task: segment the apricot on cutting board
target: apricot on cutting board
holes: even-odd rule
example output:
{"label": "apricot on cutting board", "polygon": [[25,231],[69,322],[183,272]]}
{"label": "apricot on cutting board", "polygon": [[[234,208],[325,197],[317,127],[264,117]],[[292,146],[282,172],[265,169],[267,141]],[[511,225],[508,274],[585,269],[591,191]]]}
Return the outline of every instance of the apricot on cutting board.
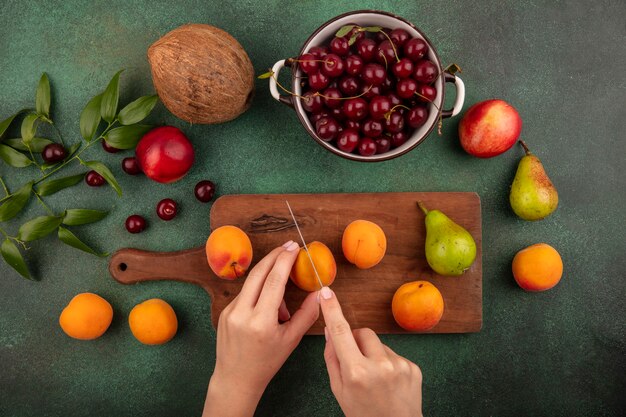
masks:
{"label": "apricot on cutting board", "polygon": [[[307,245],[310,254],[321,281],[324,286],[328,286],[333,283],[337,272],[337,266],[333,255],[329,248],[321,242],[313,241]],[[290,277],[294,284],[305,291],[312,292],[321,289],[310,260],[304,248],[300,248],[298,255],[290,273]]]}
{"label": "apricot on cutting board", "polygon": [[356,220],[349,224],[344,231],[342,241],[342,247],[344,255],[348,261],[361,269],[368,269],[378,264],[383,258],[385,254],[387,245],[386,237],[384,231],[376,224],[370,221],[364,220]]}
{"label": "apricot on cutting board", "polygon": [[229,280],[233,280],[246,274],[252,260],[253,252],[251,241],[245,232],[236,226],[226,225],[215,229],[210,235],[206,243],[206,253],[209,266],[218,277]]}
{"label": "apricot on cutting board", "polygon": [[413,281],[402,285],[396,291],[393,297],[392,304],[392,311],[395,321],[404,329],[408,331],[425,331],[433,328],[439,323],[444,311],[444,300],[439,290],[432,283],[425,281]]}
{"label": "apricot on cutting board", "polygon": [[59,323],[63,331],[69,336],[76,339],[85,340],[90,340],[98,338],[107,330],[111,323],[113,315],[113,310],[108,301],[96,294],[90,293],[82,293],[75,296],[63,310],[59,318]]}

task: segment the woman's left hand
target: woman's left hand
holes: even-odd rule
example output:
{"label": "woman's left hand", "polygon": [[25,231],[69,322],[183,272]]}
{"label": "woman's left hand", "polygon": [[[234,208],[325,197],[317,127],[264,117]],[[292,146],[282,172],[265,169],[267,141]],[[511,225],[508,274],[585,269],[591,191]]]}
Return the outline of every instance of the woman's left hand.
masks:
{"label": "woman's left hand", "polygon": [[277,248],[260,261],[250,272],[239,294],[222,312],[219,318],[217,332],[216,363],[214,372],[210,382],[203,416],[221,415],[226,409],[231,416],[252,416],[260,398],[267,385],[299,343],[302,337],[319,317],[319,305],[316,292],[309,294],[299,309],[290,317],[283,298],[290,271],[298,253],[299,245],[294,242],[287,242],[283,247]]}

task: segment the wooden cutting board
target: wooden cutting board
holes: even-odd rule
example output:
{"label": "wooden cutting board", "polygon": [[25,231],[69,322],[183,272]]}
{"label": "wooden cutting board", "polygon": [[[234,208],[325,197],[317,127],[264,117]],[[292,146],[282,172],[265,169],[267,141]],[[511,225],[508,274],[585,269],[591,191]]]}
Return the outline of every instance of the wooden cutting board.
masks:
{"label": "wooden cutting board", "polygon": [[[220,197],[212,206],[210,218],[211,229],[224,225],[235,225],[243,229],[250,237],[254,252],[253,264],[274,248],[289,240],[300,241],[285,203],[289,200],[307,243],[317,240],[326,244],[334,254],[338,268],[337,277],[332,287],[341,303],[346,317],[353,328],[368,327],[379,333],[406,333],[394,321],[391,311],[391,300],[396,289],[404,283],[420,279],[432,282],[442,293],[446,305],[440,324],[426,333],[462,333],[479,331],[482,326],[482,242],[480,199],[476,193],[458,192],[416,192],[410,193],[317,194],[232,195]],[[216,326],[220,312],[239,292],[244,280],[228,281],[217,278],[208,267],[204,246],[195,249],[168,253],[147,252],[135,249],[123,249],[115,253],[110,260],[109,270],[117,281],[126,284],[165,279],[187,282],[202,286],[212,298],[212,323]],[[419,199],[430,209],[439,209],[470,232],[477,244],[477,258],[471,268],[461,277],[445,277],[435,274],[427,264],[424,252],[425,229],[424,215],[415,205]],[[381,226],[387,237],[387,252],[382,262],[370,270],[360,270],[347,262],[342,254],[341,241],[344,228],[355,219],[371,220]],[[289,309],[293,314],[307,294],[289,282],[286,289],[285,299]],[[307,334],[323,334],[324,323],[321,316]]]}

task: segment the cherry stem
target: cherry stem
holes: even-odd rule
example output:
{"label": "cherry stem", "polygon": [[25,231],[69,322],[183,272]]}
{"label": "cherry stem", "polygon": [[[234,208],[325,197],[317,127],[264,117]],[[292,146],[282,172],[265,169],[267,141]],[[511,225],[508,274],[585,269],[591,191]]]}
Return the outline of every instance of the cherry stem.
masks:
{"label": "cherry stem", "polygon": [[419,208],[423,211],[425,215],[429,215],[428,214],[429,211],[421,201],[418,201],[417,204]]}
{"label": "cherry stem", "polygon": [[529,149],[523,140],[519,140],[520,145],[522,146],[525,151],[526,155],[530,155],[531,153]]}
{"label": "cherry stem", "polygon": [[386,114],[385,112],[385,119],[389,120],[388,119],[392,116],[390,115],[399,107],[404,108],[407,110],[411,110],[410,108],[404,105],[400,104],[393,106]]}
{"label": "cherry stem", "polygon": [[389,36],[384,30],[380,30],[380,31],[390,42],[396,58],[397,62],[400,62],[400,60],[394,43]]}

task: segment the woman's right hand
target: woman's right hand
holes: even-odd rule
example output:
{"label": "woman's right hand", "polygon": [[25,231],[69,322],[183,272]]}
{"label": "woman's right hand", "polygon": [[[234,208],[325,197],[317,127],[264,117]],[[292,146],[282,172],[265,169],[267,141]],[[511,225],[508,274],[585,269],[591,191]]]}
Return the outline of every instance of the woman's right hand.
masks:
{"label": "woman's right hand", "polygon": [[344,316],[336,296],[330,288],[324,287],[319,294],[321,307],[325,320],[326,347],[324,354],[332,390],[342,410],[347,417],[356,416],[360,417],[367,416],[422,417],[422,375],[418,365],[398,355],[385,345],[380,340],[372,330],[367,328],[352,330]]}

